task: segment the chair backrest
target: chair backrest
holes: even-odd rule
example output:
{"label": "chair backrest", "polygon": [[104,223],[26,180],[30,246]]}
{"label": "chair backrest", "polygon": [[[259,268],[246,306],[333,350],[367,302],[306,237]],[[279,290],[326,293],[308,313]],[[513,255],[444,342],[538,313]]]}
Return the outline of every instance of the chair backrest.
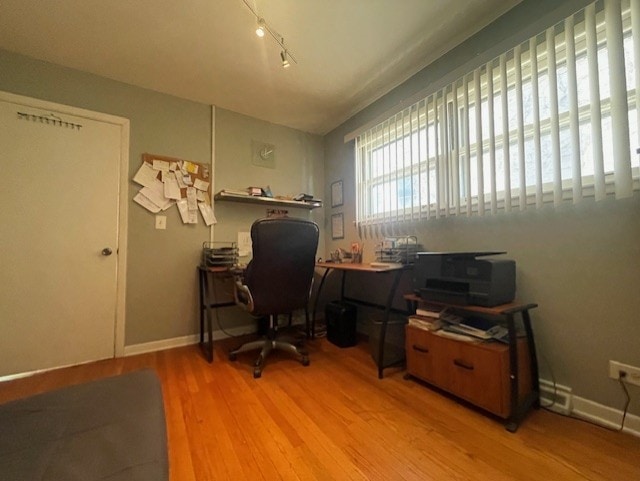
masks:
{"label": "chair backrest", "polygon": [[251,292],[254,303],[253,313],[257,315],[282,314],[306,307],[309,297],[313,278],[319,235],[319,227],[313,222],[297,218],[280,217],[260,219],[254,222],[251,229],[253,257],[245,273],[245,283]]}

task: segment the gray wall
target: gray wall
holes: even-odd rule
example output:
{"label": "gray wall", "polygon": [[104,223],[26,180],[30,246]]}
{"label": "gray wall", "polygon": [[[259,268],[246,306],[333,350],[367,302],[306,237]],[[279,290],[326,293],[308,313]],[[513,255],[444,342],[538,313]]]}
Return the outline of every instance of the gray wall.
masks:
{"label": "gray wall", "polygon": [[[214,189],[217,192],[224,189],[244,189],[250,186],[269,187],[274,195],[293,196],[303,192],[321,197],[324,184],[324,157],[323,142],[321,137],[262,121],[230,111],[218,108],[216,112],[216,129]],[[257,218],[266,216],[267,209],[264,205],[245,204],[233,202],[216,202],[216,216],[219,222],[214,229],[216,241],[237,241],[237,231],[249,231],[252,223]],[[252,163],[252,140],[275,145],[275,168],[259,166]],[[289,216],[310,219],[322,225],[324,221],[324,208],[319,208],[311,211],[304,209],[288,208]]]}
{"label": "gray wall", "polygon": [[[640,290],[640,196],[637,192],[632,198],[618,201],[612,199],[597,203],[587,200],[582,205],[477,218],[452,218],[429,221],[403,233],[416,234],[427,250],[505,250],[517,263],[517,297],[522,301],[538,303],[540,307],[531,312],[540,360],[540,377],[551,380],[552,376],[561,384],[571,387],[575,395],[618,409],[624,406],[625,397],[617,382],[608,378],[608,361],[612,359],[640,367]],[[365,245],[365,261],[372,260],[377,238],[359,239],[353,224],[355,213],[354,161],[353,142],[344,144],[345,135],[378,117],[392,107],[426,89],[437,88],[569,15],[590,2],[578,1],[526,0],[491,25],[325,136],[325,197],[329,198],[330,183],[343,178],[345,189],[345,206],[327,210],[327,214],[344,211],[346,239],[333,242],[327,229],[326,253],[338,247],[347,247],[351,241],[363,241]],[[361,292],[370,291],[365,278],[360,285]],[[630,411],[640,414],[640,407],[635,400]],[[631,386],[636,401],[640,390]]]}
{"label": "gray wall", "polygon": [[[130,119],[130,179],[141,164],[141,154],[146,152],[185,159],[207,164],[211,162],[211,107],[62,67],[0,50],[0,90],[120,116]],[[201,219],[199,225],[183,225],[175,206],[167,211],[167,230],[155,230],[154,216],[131,200],[140,187],[136,183],[129,182],[128,250],[125,342],[127,346],[190,335],[198,332],[197,286],[196,267],[200,260],[202,243],[210,239],[210,232]],[[213,189],[246,187],[250,185],[270,185],[275,194],[307,192],[320,196],[324,184],[322,138],[228,112],[218,109],[216,123],[216,169]],[[253,220],[266,214],[262,207],[220,203],[215,209],[219,221],[214,232],[215,240],[236,240],[236,230],[248,230]],[[250,142],[252,138],[277,145],[277,169],[266,169],[250,164]],[[319,209],[311,213],[305,210],[289,214],[311,217],[322,225],[323,211]],[[231,322],[248,318],[236,309]]]}
{"label": "gray wall", "polygon": [[[125,117],[130,120],[130,179],[141,164],[141,154],[145,152],[181,158],[208,164],[211,158],[211,115],[209,106],[187,101],[7,52],[0,50],[0,90]],[[125,344],[129,345],[182,336],[194,333],[197,327],[197,297],[196,270],[202,242],[209,239],[209,231],[205,224],[182,226],[176,207],[167,210],[167,230],[155,230],[153,215],[130,200],[129,206]],[[129,181],[129,200],[133,197],[140,187]]]}
{"label": "gray wall", "polygon": [[[218,108],[216,112],[216,128],[214,190],[232,189],[240,190],[250,186],[265,187],[269,186],[274,196],[294,196],[300,193],[308,193],[321,198],[324,184],[324,154],[322,137],[273,124],[230,111]],[[219,222],[214,229],[215,241],[237,242],[237,232],[249,232],[254,220],[266,216],[268,208],[263,205],[218,201],[215,205],[215,213]],[[217,318],[225,330],[244,325],[254,326],[254,322],[235,307],[219,310]],[[275,145],[275,168],[253,165],[253,140]],[[312,210],[277,207],[288,210],[288,216],[308,219],[318,223],[322,231],[319,252],[324,251],[324,238],[322,234],[324,219],[324,207]],[[222,298],[231,296],[232,290],[231,285],[217,280],[217,294]],[[249,261],[250,256],[239,259],[245,263]]]}

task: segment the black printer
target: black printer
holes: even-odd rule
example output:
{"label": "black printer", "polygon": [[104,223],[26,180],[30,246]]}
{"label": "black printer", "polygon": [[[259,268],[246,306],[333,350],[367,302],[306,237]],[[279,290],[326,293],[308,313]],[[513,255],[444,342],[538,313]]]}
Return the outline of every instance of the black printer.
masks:
{"label": "black printer", "polygon": [[413,271],[413,280],[414,292],[424,300],[461,305],[476,305],[490,307],[508,303],[515,299],[515,261],[503,259],[485,259],[484,257],[506,254],[503,252],[418,252]]}

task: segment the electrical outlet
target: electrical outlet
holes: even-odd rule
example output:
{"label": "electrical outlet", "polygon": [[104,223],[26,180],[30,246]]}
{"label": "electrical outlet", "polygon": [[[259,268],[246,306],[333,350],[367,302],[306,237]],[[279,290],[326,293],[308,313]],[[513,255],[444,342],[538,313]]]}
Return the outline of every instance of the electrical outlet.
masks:
{"label": "electrical outlet", "polygon": [[621,377],[624,377],[620,374],[625,372],[624,379],[627,383],[636,385],[640,386],[640,367],[631,366],[615,361],[609,360],[609,377],[614,379],[618,379]]}

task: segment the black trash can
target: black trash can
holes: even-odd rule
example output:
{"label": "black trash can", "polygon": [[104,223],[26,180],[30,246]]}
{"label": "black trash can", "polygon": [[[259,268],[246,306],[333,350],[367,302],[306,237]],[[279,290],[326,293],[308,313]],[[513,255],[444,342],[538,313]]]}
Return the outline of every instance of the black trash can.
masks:
{"label": "black trash can", "polygon": [[337,301],[333,301],[326,304],[325,311],[326,332],[327,338],[330,342],[340,347],[351,347],[357,345],[357,307],[353,304]]}

